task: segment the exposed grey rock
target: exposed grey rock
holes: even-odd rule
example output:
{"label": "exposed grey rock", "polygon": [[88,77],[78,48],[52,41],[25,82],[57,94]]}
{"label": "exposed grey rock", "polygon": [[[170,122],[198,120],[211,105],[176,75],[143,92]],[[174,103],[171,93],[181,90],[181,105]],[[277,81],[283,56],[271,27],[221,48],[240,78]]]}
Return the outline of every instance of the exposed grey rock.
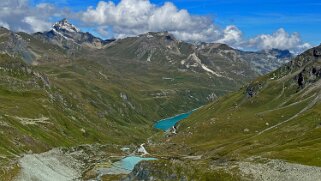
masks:
{"label": "exposed grey rock", "polygon": [[246,161],[238,163],[239,169],[243,175],[251,178],[251,180],[258,181],[273,181],[277,180],[288,181],[303,181],[301,180],[310,181],[314,181],[321,180],[321,168],[319,167],[308,166],[296,164],[289,163],[281,160],[267,160],[267,163],[257,163],[250,161],[248,162]]}
{"label": "exposed grey rock", "polygon": [[78,50],[83,47],[92,48],[101,48],[107,44],[113,41],[114,40],[103,40],[87,32],[86,33],[82,32],[76,27],[67,21],[67,19],[62,19],[62,20],[54,24],[51,30],[46,32],[39,32],[34,34],[34,36],[43,40],[46,41],[53,43],[61,47],[72,50]]}

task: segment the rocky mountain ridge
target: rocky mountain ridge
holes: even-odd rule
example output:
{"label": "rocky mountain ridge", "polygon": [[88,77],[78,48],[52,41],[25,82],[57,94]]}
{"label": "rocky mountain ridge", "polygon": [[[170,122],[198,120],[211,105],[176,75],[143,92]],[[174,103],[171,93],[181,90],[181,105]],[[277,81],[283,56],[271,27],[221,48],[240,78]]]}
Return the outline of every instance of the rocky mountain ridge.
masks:
{"label": "rocky mountain ridge", "polygon": [[[60,54],[67,55],[69,59],[76,56],[80,57],[84,55],[83,52],[98,54],[103,54],[120,58],[133,59],[149,62],[175,66],[178,70],[200,72],[207,73],[212,76],[221,75],[227,77],[232,78],[238,75],[249,76],[249,72],[254,72],[257,74],[262,75],[272,71],[279,67],[283,64],[290,61],[295,56],[286,50],[280,50],[274,49],[255,52],[250,52],[234,49],[225,44],[215,43],[202,43],[192,44],[177,40],[174,36],[167,32],[151,32],[132,37],[116,40],[112,39],[108,40],[103,40],[87,32],[85,33],[71,23],[70,24],[66,18],[54,24],[51,30],[44,32],[39,32],[32,35],[28,35],[24,33],[15,33],[11,32],[12,37],[23,34],[22,38],[19,39],[20,43],[11,43],[19,46],[15,48],[7,48],[7,50],[14,51],[21,55],[28,63],[36,62],[44,57],[44,54],[49,54],[48,50],[44,50],[40,56],[36,51],[26,47],[30,46],[30,39],[36,39],[45,43],[57,46],[65,52]],[[227,65],[236,65],[231,69],[226,69]]]}
{"label": "rocky mountain ridge", "polygon": [[34,34],[34,36],[43,40],[46,41],[50,42],[59,46],[68,49],[78,49],[82,47],[89,48],[96,48],[100,49],[101,48],[107,44],[113,41],[114,40],[103,40],[97,37],[96,37],[88,32],[85,33],[83,32],[75,26],[73,24],[69,23],[67,19],[62,19],[61,21],[57,22],[53,25],[52,29],[46,32],[39,32]]}

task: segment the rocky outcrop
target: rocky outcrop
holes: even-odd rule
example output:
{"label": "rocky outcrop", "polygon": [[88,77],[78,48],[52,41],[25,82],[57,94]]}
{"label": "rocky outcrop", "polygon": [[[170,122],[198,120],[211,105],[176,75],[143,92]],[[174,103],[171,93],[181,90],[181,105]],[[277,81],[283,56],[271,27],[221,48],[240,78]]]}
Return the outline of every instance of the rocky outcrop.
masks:
{"label": "rocky outcrop", "polygon": [[315,47],[313,54],[315,55],[313,56],[320,57],[321,57],[321,50],[316,48]]}
{"label": "rocky outcrop", "polygon": [[35,58],[35,54],[31,51],[29,50],[28,46],[29,42],[26,40],[20,35],[5,29],[6,28],[2,28],[2,30],[0,30],[0,35],[3,39],[5,36],[6,41],[1,42],[0,45],[0,52],[9,54],[10,56],[15,57],[20,57],[28,63],[31,63]]}
{"label": "rocky outcrop", "polygon": [[246,91],[246,95],[249,97],[253,97],[258,94],[259,90],[262,89],[263,85],[262,83],[258,82],[251,84],[248,86],[247,85]]}
{"label": "rocky outcrop", "polygon": [[178,181],[176,180],[183,181],[187,181],[187,178],[184,176],[180,176],[174,172],[167,172],[166,169],[156,169],[151,162],[148,162],[144,161],[146,162],[141,162],[135,166],[134,170],[127,176],[121,181],[130,181],[134,180],[141,181],[154,181],[159,180]]}
{"label": "rocky outcrop", "polygon": [[301,72],[298,76],[298,81],[297,79],[298,83],[298,86],[301,88],[305,87],[304,86],[304,78],[302,73]]}

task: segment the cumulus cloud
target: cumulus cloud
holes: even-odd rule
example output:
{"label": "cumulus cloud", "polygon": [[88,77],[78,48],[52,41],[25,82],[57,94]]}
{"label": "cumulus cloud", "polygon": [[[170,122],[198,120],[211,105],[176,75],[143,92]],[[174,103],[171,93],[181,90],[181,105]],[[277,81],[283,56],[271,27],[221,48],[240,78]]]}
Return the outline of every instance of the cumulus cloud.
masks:
{"label": "cumulus cloud", "polygon": [[299,34],[297,33],[290,34],[286,32],[282,27],[272,34],[265,34],[259,35],[254,38],[253,38],[248,41],[248,45],[251,47],[255,47],[261,49],[270,49],[274,48],[283,49],[290,49],[307,48],[311,47],[308,43],[303,43],[301,39]]}
{"label": "cumulus cloud", "polygon": [[241,41],[242,43],[242,34],[241,30],[240,30],[235,26],[231,25],[226,27],[223,33],[223,38],[219,39],[217,42],[223,43],[231,45],[236,45],[240,44]]}
{"label": "cumulus cloud", "polygon": [[109,27],[100,26],[96,28],[97,33],[105,37],[109,36],[110,34],[108,28]]}
{"label": "cumulus cloud", "polygon": [[60,10],[51,4],[45,3],[41,3],[31,7],[28,0],[0,0],[0,26],[10,29],[14,31],[22,31],[31,33],[39,31],[44,31],[49,29],[52,23],[50,23],[51,18],[64,14],[64,10]]}
{"label": "cumulus cloud", "polygon": [[29,25],[32,32],[40,32],[46,30],[48,30],[48,26],[49,28],[51,24],[46,21],[42,20],[37,17],[33,16],[28,16],[26,17],[21,21]]}
{"label": "cumulus cloud", "polygon": [[86,11],[82,13],[82,20],[89,25],[95,25],[111,27],[112,33],[118,38],[135,35],[151,31],[168,31],[174,34],[179,39],[191,41],[214,41],[218,39],[222,36],[221,31],[213,23],[212,19],[204,16],[192,16],[186,9],[179,10],[173,3],[167,2],[161,6],[157,6],[153,4],[148,0],[123,0],[116,4],[113,2],[100,1],[96,7],[89,7]]}

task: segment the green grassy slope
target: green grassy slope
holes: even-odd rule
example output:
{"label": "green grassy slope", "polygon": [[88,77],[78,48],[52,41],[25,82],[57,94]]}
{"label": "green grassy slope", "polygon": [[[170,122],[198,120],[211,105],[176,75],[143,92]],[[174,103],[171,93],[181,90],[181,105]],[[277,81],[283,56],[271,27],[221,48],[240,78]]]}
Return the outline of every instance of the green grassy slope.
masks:
{"label": "green grassy slope", "polygon": [[[293,61],[277,70],[269,74],[258,79],[247,86],[242,88],[238,91],[225,96],[213,103],[204,107],[196,112],[189,118],[183,121],[179,126],[179,134],[171,139],[171,143],[174,143],[184,148],[179,151],[172,149],[172,153],[179,153],[200,155],[205,155],[209,157],[220,158],[224,157],[234,159],[240,159],[255,155],[270,158],[277,158],[303,164],[321,166],[321,146],[320,142],[321,130],[321,104],[320,100],[321,86],[320,73],[321,62],[319,57],[315,55],[314,50],[320,49],[320,47],[316,47],[299,56]],[[304,81],[302,86],[299,85],[299,77],[304,77]]]}

